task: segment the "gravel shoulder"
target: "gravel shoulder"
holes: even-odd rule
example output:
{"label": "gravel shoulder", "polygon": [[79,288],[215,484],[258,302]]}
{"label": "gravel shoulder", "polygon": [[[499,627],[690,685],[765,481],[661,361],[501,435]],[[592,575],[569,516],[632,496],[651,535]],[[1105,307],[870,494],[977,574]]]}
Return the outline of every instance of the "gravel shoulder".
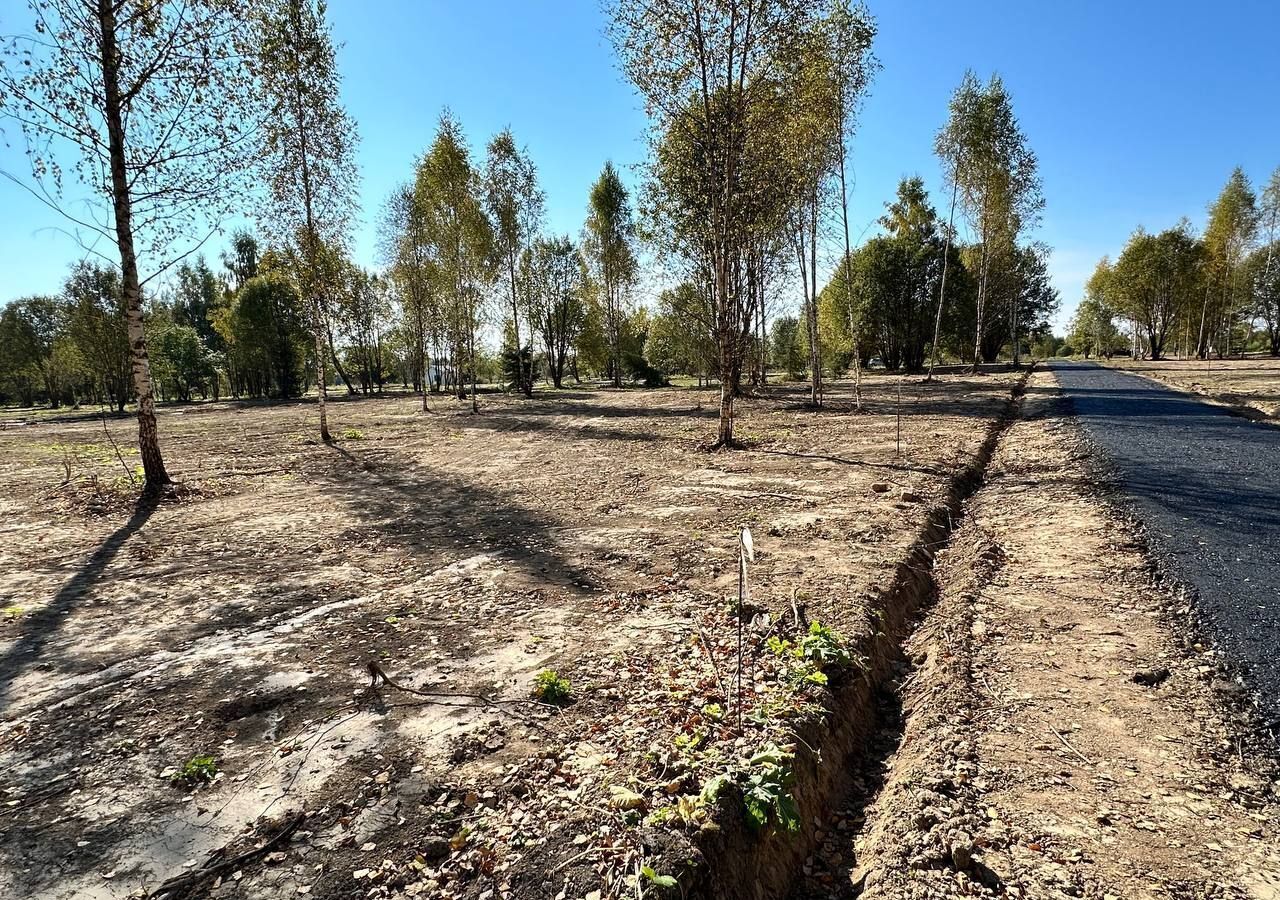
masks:
{"label": "gravel shoulder", "polygon": [[1130,510],[1144,525],[1156,561],[1169,581],[1188,593],[1201,626],[1222,654],[1223,661],[1243,674],[1274,733],[1280,732],[1280,670],[1273,665],[1280,643],[1280,518],[1280,428],[1236,416],[1226,409],[1137,376],[1096,365],[1053,362],[1051,370],[1087,434],[1099,460],[1122,493]]}

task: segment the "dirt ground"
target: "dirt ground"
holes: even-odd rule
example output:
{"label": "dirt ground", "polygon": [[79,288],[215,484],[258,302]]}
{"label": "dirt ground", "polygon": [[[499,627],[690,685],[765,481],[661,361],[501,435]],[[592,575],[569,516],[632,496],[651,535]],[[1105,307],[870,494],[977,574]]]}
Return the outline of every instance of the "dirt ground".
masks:
{"label": "dirt ground", "polygon": [[1111,497],[1101,490],[1089,447],[1058,401],[1052,374],[1033,374],[1020,417],[1002,438],[983,487],[966,505],[965,518],[936,566],[941,598],[907,645],[912,662],[888,703],[897,704],[863,774],[861,792],[831,818],[823,851],[810,861],[801,897],[925,898],[995,896],[1112,900],[1280,897],[1280,771],[1250,739],[1253,733],[1241,686],[1220,676],[1215,655],[1188,632],[1188,609],[1178,594],[1157,584],[1140,534]]}
{"label": "dirt ground", "polygon": [[[335,447],[317,444],[311,404],[223,403],[164,409],[159,420],[170,471],[186,485],[181,499],[132,508],[132,419],[32,422],[8,414],[0,439],[0,691],[3,695],[0,729],[0,896],[55,898],[140,896],[184,872],[172,895],[244,897],[604,897],[636,894],[644,859],[635,817],[657,822],[722,767],[777,738],[779,709],[806,697],[780,689],[785,675],[761,650],[793,605],[839,630],[866,615],[865,601],[889,576],[1007,403],[1013,374],[903,382],[887,377],[867,379],[865,414],[854,414],[850,384],[833,384],[826,410],[807,409],[801,389],[780,386],[740,406],[744,452],[708,453],[701,446],[715,430],[715,394],[696,390],[573,390],[526,400],[490,395],[478,416],[443,398],[425,415],[409,396],[334,402]],[[735,707],[736,553],[742,525],[755,534],[745,698]],[[570,679],[571,703],[560,709],[528,701],[534,675],[547,668]],[[201,755],[215,758],[212,782],[180,778],[183,766]],[[398,684],[370,686],[370,660]]]}
{"label": "dirt ground", "polygon": [[1136,361],[1118,357],[1110,361],[1110,365],[1162,381],[1182,390],[1199,394],[1217,402],[1251,411],[1263,417],[1273,419],[1280,418],[1280,358],[1252,356],[1245,359],[1213,360],[1186,360]]}

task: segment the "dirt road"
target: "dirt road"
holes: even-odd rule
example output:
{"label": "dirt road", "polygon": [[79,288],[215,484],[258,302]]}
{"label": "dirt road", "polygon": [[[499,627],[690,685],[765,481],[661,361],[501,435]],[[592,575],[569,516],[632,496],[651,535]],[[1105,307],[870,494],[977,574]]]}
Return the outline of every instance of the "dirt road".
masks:
{"label": "dirt road", "polygon": [[1280,647],[1280,450],[1280,428],[1246,420],[1225,409],[1144,379],[1088,363],[1053,363],[1052,370],[1092,441],[1100,448],[1148,529],[1154,549],[1172,577],[1198,593],[1205,626],[1229,659],[1248,670],[1248,678],[1272,722],[1280,721],[1280,669],[1273,664]]}

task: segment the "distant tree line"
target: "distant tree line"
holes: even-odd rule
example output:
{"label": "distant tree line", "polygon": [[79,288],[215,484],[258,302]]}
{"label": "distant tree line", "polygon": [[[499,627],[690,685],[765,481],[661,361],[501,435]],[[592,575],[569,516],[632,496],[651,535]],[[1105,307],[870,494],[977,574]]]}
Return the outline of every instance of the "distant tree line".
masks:
{"label": "distant tree line", "polygon": [[[823,403],[825,378],[872,363],[915,372],[945,356],[976,365],[1036,338],[1056,301],[1045,271],[1046,250],[1029,239],[1043,206],[1036,164],[1001,81],[966,74],[935,143],[950,196],[944,221],[917,178],[904,179],[882,220],[884,233],[855,248],[850,239],[845,159],[877,63],[870,49],[877,29],[866,7],[850,0],[722,0],[702,6],[669,0],[612,0],[609,31],[623,69],[645,99],[652,128],[642,187],[633,195],[610,162],[591,186],[578,235],[549,231],[536,166],[508,129],[473,151],[458,121],[445,112],[432,141],[382,207],[379,270],[365,270],[351,260],[350,227],[358,205],[357,127],[341,104],[334,39],[320,0],[159,0],[142,18],[90,0],[34,0],[31,32],[6,39],[0,59],[0,113],[17,122],[27,140],[33,179],[44,196],[60,199],[64,169],[50,161],[56,145],[77,160],[73,173],[101,202],[97,220],[68,219],[116,245],[120,265],[78,264],[57,296],[16,300],[0,315],[0,402],[137,404],[139,444],[149,492],[167,485],[153,401],[317,395],[320,437],[329,440],[325,400],[331,382],[356,395],[399,384],[423,396],[453,395],[479,410],[478,382],[498,379],[515,392],[590,378],[657,385],[680,373],[720,387],[719,446],[733,446],[734,400],[765,382],[771,367],[807,381],[811,403]],[[237,233],[217,266],[192,254],[219,219],[244,211],[250,196],[259,231]],[[665,288],[650,305],[640,302],[641,246]],[[1204,311],[1210,334],[1222,318],[1217,298]],[[970,229],[961,241],[957,212]]]}
{"label": "distant tree line", "polygon": [[1069,349],[1088,357],[1125,353],[1153,359],[1175,356],[1204,359],[1258,351],[1280,357],[1280,167],[1273,174],[1259,197],[1243,171],[1237,167],[1208,211],[1208,222],[1200,235],[1186,218],[1158,234],[1138,227],[1115,260],[1104,256],[1086,285],[1085,295],[1072,320],[1068,339]]}

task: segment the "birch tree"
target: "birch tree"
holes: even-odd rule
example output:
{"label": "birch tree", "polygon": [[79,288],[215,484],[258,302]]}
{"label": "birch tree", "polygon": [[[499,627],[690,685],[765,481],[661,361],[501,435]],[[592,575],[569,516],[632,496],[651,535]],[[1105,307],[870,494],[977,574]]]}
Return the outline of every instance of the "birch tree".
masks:
{"label": "birch tree", "polygon": [[755,341],[763,292],[762,256],[785,225],[796,195],[782,169],[796,162],[794,139],[784,140],[776,113],[787,112],[781,87],[785,74],[803,62],[793,54],[803,35],[817,34],[832,5],[822,0],[615,0],[610,7],[610,34],[625,71],[644,98],[651,121],[650,206],[657,231],[669,232],[669,247],[686,259],[690,279],[705,290],[709,335],[715,345],[720,386],[720,415],[715,446],[734,446],[734,405],[743,365]]}
{"label": "birch tree", "polygon": [[561,389],[570,351],[582,327],[585,316],[584,294],[586,289],[583,261],[577,248],[567,235],[556,238],[538,239],[524,256],[523,264],[530,328],[542,337],[548,372],[555,387]]}
{"label": "birch tree", "polygon": [[380,247],[384,264],[400,295],[407,338],[413,389],[421,392],[422,411],[429,412],[428,395],[435,387],[431,374],[430,336],[438,327],[438,308],[432,286],[434,268],[426,241],[424,211],[411,182],[395,187],[385,202],[379,226]]}
{"label": "birch tree", "polygon": [[273,0],[259,7],[254,23],[257,37],[257,70],[266,110],[259,133],[261,156],[271,201],[263,210],[263,228],[292,250],[298,262],[295,277],[309,313],[314,342],[314,361],[321,441],[331,442],[326,410],[327,381],[324,355],[330,347],[326,286],[323,276],[326,248],[345,249],[349,225],[356,208],[357,174],[354,155],[358,137],[355,125],[341,104],[336,52],[324,0]]}
{"label": "birch tree", "polygon": [[[951,99],[949,120],[937,137],[935,145],[948,183],[952,184],[977,239],[976,279],[978,284],[973,367],[977,372],[983,357],[982,346],[994,266],[1014,261],[1019,235],[1036,224],[1044,203],[1036,157],[1029,147],[1013,111],[1012,100],[998,75],[992,75],[984,87],[972,71],[968,71]],[[1014,363],[1018,358],[1016,293],[1009,297]]]}
{"label": "birch tree", "polygon": [[1256,231],[1258,220],[1256,197],[1242,169],[1236,167],[1219,196],[1209,208],[1209,218],[1204,237],[1210,268],[1210,282],[1204,294],[1197,347],[1200,358],[1207,358],[1215,346],[1221,358],[1230,353],[1231,331],[1236,317],[1235,298],[1240,263]]}
{"label": "birch tree", "polygon": [[1268,341],[1268,350],[1271,357],[1280,356],[1280,166],[1273,173],[1261,196],[1259,223],[1262,245],[1250,255],[1246,281],[1252,291],[1253,303],[1252,316],[1263,319]]}
{"label": "birch tree", "polygon": [[[137,396],[138,442],[147,493],[154,493],[170,483],[160,447],[143,315],[144,286],[208,238],[227,209],[236,180],[246,162],[249,85],[237,36],[246,8],[239,0],[155,0],[149,3],[125,3],[118,0],[28,0],[30,31],[4,39],[0,59],[0,116],[17,124],[32,168],[32,182],[22,184],[72,223],[73,236],[94,256],[99,237],[114,247],[124,301],[133,388]],[[91,194],[85,211],[72,211],[64,190],[73,179]]]}
{"label": "birch tree", "polygon": [[434,288],[439,298],[442,331],[449,348],[457,397],[464,400],[466,375],[470,375],[472,412],[479,412],[477,389],[477,335],[482,323],[484,294],[493,280],[496,257],[494,231],[483,207],[481,178],[473,165],[460,125],[447,111],[441,118],[433,145],[419,163],[415,184],[415,201],[421,209],[424,244],[433,263]]}
{"label": "birch tree", "polygon": [[607,161],[601,174],[590,190],[584,242],[584,251],[592,266],[601,294],[605,333],[609,354],[609,370],[613,386],[621,388],[622,370],[621,338],[626,312],[624,308],[625,299],[636,274],[637,265],[634,247],[635,229],[629,195],[612,163]]}
{"label": "birch tree", "polygon": [[521,309],[517,271],[521,256],[531,246],[540,226],[545,202],[543,194],[538,185],[536,169],[526,150],[520,151],[509,128],[494,137],[488,144],[485,179],[485,200],[494,230],[495,245],[507,274],[510,309],[519,370],[517,387],[528,397],[532,396],[533,372],[524,362],[520,325]]}

